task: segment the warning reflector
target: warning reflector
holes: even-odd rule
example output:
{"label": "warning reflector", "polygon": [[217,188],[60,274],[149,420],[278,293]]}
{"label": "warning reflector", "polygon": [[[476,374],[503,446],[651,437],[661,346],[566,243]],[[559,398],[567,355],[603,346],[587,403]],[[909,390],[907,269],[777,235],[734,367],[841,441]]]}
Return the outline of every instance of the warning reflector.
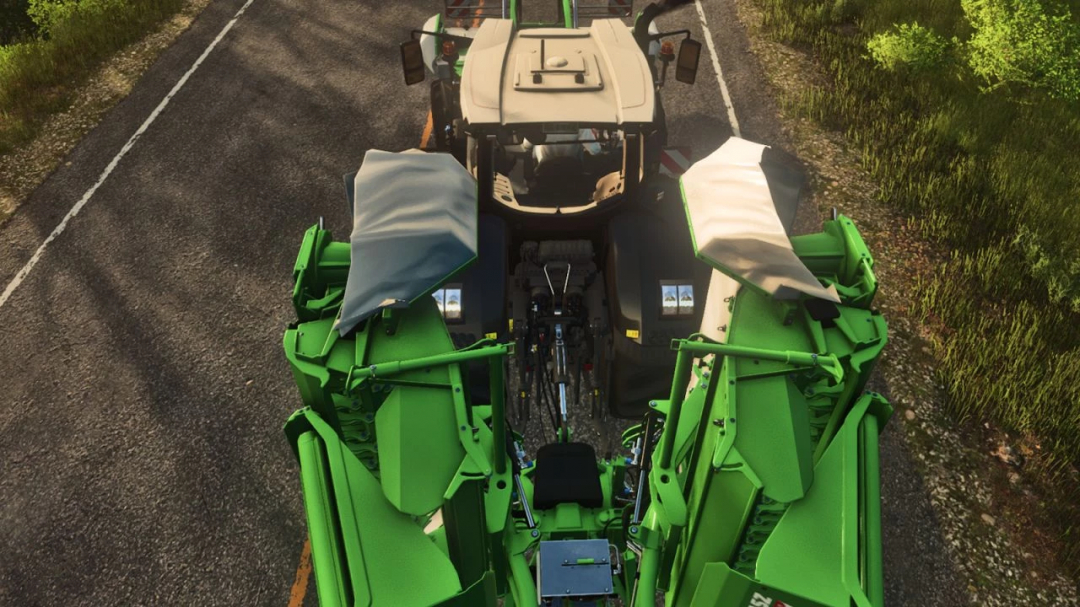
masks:
{"label": "warning reflector", "polygon": [[670,148],[664,148],[661,153],[660,174],[670,177],[677,178],[688,170],[691,164],[691,148],[687,147],[674,147]]}

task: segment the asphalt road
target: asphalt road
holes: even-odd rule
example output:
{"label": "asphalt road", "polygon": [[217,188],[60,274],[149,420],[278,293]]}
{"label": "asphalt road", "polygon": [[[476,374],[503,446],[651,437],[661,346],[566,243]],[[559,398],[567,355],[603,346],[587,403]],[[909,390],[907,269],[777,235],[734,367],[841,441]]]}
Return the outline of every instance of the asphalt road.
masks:
{"label": "asphalt road", "polygon": [[[339,176],[356,167],[366,149],[399,150],[417,145],[427,114],[426,88],[403,86],[397,44],[439,8],[437,2],[255,0],[56,240],[0,310],[0,544],[0,605],[288,605],[305,535],[298,474],[280,427],[300,402],[279,344],[290,315],[291,270],[302,232],[320,216],[342,238],[350,228]],[[177,42],[0,231],[0,286],[9,282],[242,5],[243,0],[215,0]],[[924,490],[901,441],[887,432],[884,444],[886,575],[889,605],[957,605],[950,571]],[[745,137],[783,146],[773,105],[729,5],[714,0],[704,7]],[[694,87],[673,83],[664,94],[672,144],[692,146],[698,157],[716,148],[732,133],[707,54]],[[689,27],[702,39],[699,16],[692,8],[664,18],[662,25]]]}

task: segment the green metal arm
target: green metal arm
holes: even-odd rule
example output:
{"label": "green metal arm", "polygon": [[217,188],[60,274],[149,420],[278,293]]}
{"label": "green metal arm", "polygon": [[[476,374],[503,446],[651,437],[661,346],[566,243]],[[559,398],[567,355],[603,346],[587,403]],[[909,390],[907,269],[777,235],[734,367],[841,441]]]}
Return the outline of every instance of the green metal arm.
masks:
{"label": "green metal arm", "polygon": [[807,366],[820,367],[838,383],[843,379],[844,373],[839,361],[835,355],[821,355],[813,353],[771,350],[716,343],[710,343],[688,340],[672,340],[672,348],[678,352],[668,407],[668,425],[673,431],[665,431],[662,437],[659,465],[664,469],[670,466],[673,449],[681,411],[681,406],[688,386],[690,366],[694,355],[712,354],[718,357],[730,357],[776,361],[798,366]]}

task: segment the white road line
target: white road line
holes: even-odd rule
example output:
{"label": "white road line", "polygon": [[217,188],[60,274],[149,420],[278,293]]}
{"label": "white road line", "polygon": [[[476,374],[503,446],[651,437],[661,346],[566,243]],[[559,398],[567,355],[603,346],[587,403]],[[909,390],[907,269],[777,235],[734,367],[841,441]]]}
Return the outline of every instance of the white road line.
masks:
{"label": "white road line", "polygon": [[722,71],[711,33],[708,27],[706,17],[700,0],[695,0],[695,4],[702,26],[706,43],[709,51],[720,89],[723,101],[726,108],[729,120],[733,133],[737,137],[741,137],[741,130],[739,126],[729,92],[726,83],[723,78]]}
{"label": "white road line", "polygon": [[64,231],[71,219],[75,217],[87,203],[96,191],[115,169],[119,162],[132,148],[138,139],[156,119],[174,96],[184,85],[191,76],[229,31],[254,0],[247,0],[187,71],[183,75],[107,166],[97,180],[68,212],[6,287],[0,297],[0,308],[4,305],[18,286],[22,283],[33,268],[37,265],[48,245]]}

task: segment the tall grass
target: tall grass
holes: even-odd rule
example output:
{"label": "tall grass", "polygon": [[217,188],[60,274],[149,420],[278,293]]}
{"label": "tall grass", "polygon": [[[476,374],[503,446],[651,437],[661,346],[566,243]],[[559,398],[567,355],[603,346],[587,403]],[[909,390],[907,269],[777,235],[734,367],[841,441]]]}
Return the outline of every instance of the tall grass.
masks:
{"label": "tall grass", "polygon": [[828,74],[828,86],[803,91],[785,100],[788,107],[844,134],[862,155],[864,166],[881,185],[880,198],[907,213],[927,238],[951,249],[952,257],[911,293],[917,317],[940,328],[935,344],[950,409],[962,420],[989,420],[1005,429],[1037,438],[1048,458],[1043,458],[1039,478],[1067,497],[1057,506],[1066,544],[1065,562],[1080,576],[1080,512],[1068,502],[1080,502],[1080,493],[1069,469],[1080,461],[1080,106],[1037,91],[1008,84],[989,91],[961,60],[958,51],[932,70],[880,70],[868,56],[867,41],[896,24],[918,22],[959,47],[973,34],[957,0],[757,0],[765,13],[766,31],[778,39],[810,50]]}
{"label": "tall grass", "polygon": [[71,94],[103,60],[119,49],[143,36],[164,19],[176,13],[183,4],[183,0],[82,0],[52,5],[64,10],[49,10],[48,3],[43,0],[30,3],[44,7],[38,16],[41,32],[35,38],[0,47],[0,155],[35,136],[47,116],[70,103]]}

